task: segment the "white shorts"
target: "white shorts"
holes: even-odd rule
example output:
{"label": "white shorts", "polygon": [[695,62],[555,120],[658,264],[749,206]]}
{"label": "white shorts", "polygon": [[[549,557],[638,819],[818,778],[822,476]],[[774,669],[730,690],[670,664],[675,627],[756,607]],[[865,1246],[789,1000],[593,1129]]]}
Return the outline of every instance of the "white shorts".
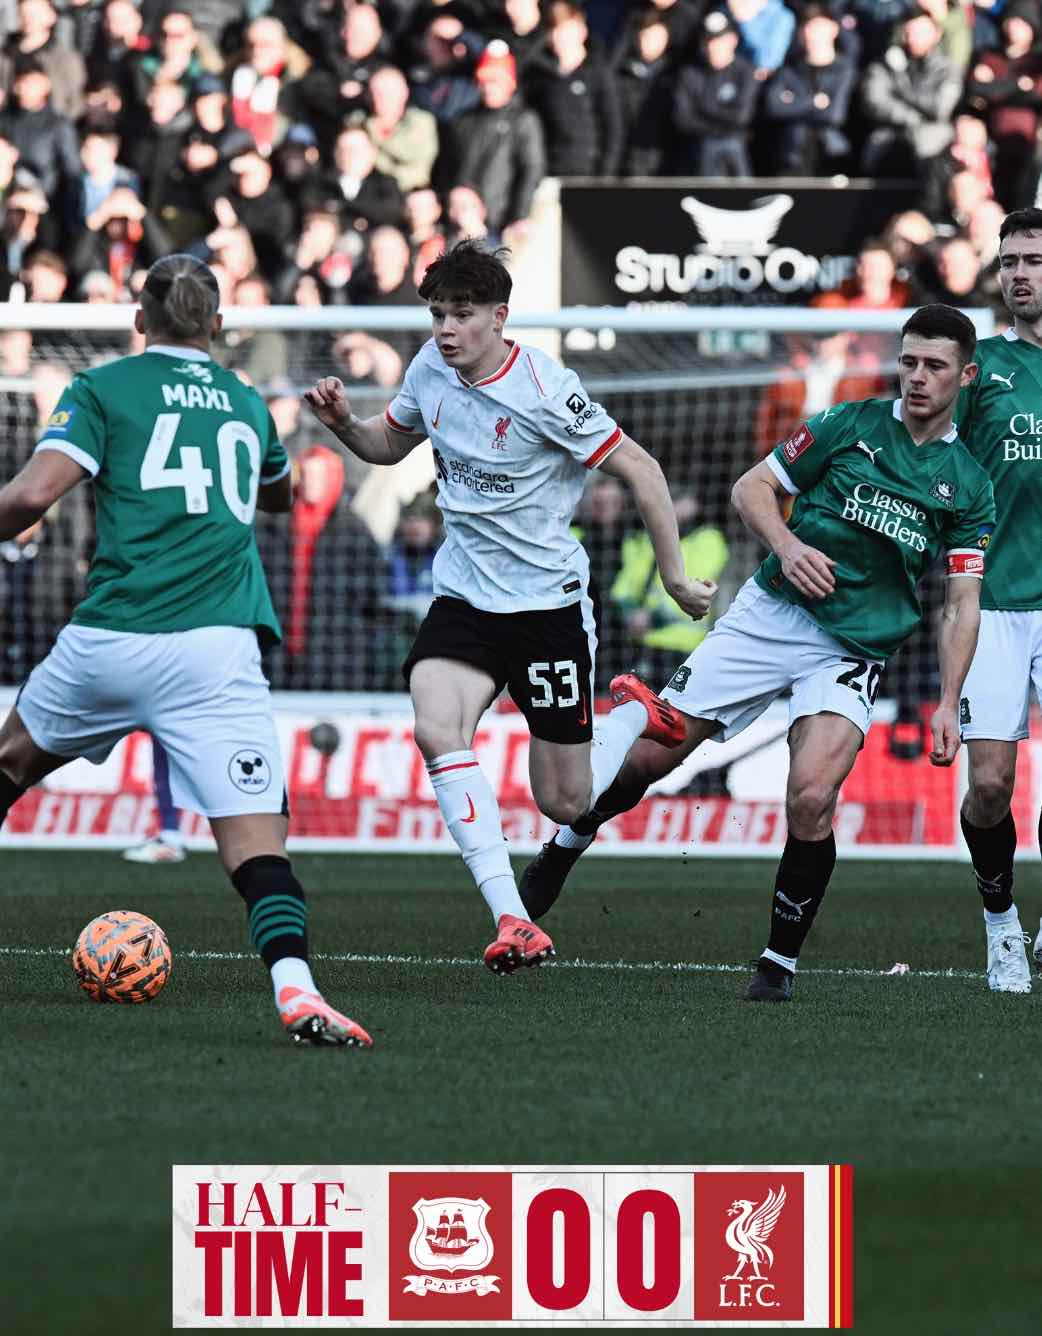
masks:
{"label": "white shorts", "polygon": [[1018,741],[1028,737],[1029,696],[1033,685],[1037,697],[1042,701],[1042,611],[1006,611],[982,610],[977,648],[961,693],[960,724],[963,739],[982,739]]}
{"label": "white shorts", "polygon": [[719,721],[724,727],[711,740],[723,743],[753,723],[779,695],[790,689],[789,726],[802,717],[828,712],[846,717],[865,735],[871,726],[873,707],[884,662],[860,658],[831,637],[802,609],[766,592],[751,577],[742,587],[731,606],[660,694],[688,716]]}
{"label": "white shorts", "polygon": [[212,817],[284,811],[284,773],[267,682],[262,671],[256,634],[250,628],[208,627],[167,634],[136,634],[69,624],[62,630],[49,656],[32,671],[15,704],[18,714],[37,747],[56,755],[102,763],[120,739],[138,729],[150,732],[168,752],[171,793],[175,804]]}

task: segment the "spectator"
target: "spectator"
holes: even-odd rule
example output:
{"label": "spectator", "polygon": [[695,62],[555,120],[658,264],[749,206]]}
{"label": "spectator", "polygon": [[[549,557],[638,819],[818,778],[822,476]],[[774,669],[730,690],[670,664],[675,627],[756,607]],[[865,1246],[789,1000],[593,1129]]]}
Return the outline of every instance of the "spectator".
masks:
{"label": "spectator", "polygon": [[438,510],[428,496],[403,508],[388,554],[387,569],[388,576],[387,599],[389,606],[408,615],[415,626],[419,625],[433,601],[433,562],[441,539],[441,529]]}
{"label": "spectator", "polygon": [[931,298],[954,306],[966,308],[991,305],[998,291],[987,292],[982,278],[980,257],[971,242],[966,237],[956,236],[941,242],[935,256],[937,282]]}
{"label": "spectator", "polygon": [[910,294],[918,292],[922,287],[919,277],[925,251],[936,238],[936,228],[923,212],[916,210],[908,210],[895,215],[888,223],[882,239],[895,265],[895,275],[906,287]]}
{"label": "spectator", "polygon": [[[706,0],[650,0],[648,11],[653,10],[666,27],[669,34],[669,46],[674,53],[684,52],[690,45],[695,36],[706,7]],[[619,54],[623,59],[634,54],[636,49],[631,36],[628,42],[621,47]]]}
{"label": "spectator", "polygon": [[62,184],[74,178],[80,169],[77,136],[71,121],[55,109],[51,101],[52,82],[49,74],[35,56],[19,57],[15,66],[13,87],[14,105],[0,116],[0,133],[18,149],[22,164],[33,172],[48,199],[54,201]]}
{"label": "spectator", "polygon": [[888,247],[881,239],[873,238],[864,242],[857,258],[854,278],[841,286],[840,293],[847,308],[861,310],[901,309],[908,304],[908,288],[897,278],[896,265]]}
{"label": "spectator", "polygon": [[547,30],[544,22],[539,0],[504,0],[503,6],[507,25],[503,33],[516,60],[519,80],[523,89],[527,90],[528,80],[535,70],[551,61],[547,37]]}
{"label": "spectator", "polygon": [[244,18],[244,11],[251,13],[272,8],[271,0],[262,0],[261,4],[255,0],[186,0],[187,5],[200,32],[216,50],[224,49],[230,34],[234,34]]}
{"label": "spectator", "polygon": [[233,121],[240,127],[250,133],[258,149],[266,156],[270,153],[278,135],[280,110],[285,111],[285,93],[290,85],[305,74],[311,62],[300,48],[289,42],[284,25],[275,17],[256,18],[247,28],[245,49],[240,60],[232,66],[230,77]]}
{"label": "spectator", "polygon": [[464,28],[462,21],[455,14],[441,13],[431,18],[424,32],[424,59],[409,70],[409,81],[412,86],[414,105],[433,113],[441,126],[477,104],[479,96],[472,74],[473,67],[485,43],[479,35]]}
{"label": "spectator", "polygon": [[10,192],[26,188],[39,188],[39,182],[32,172],[20,164],[20,153],[17,146],[8,138],[0,133],[0,203],[5,203]]}
{"label": "spectator", "polygon": [[55,303],[63,301],[68,285],[68,270],[64,259],[55,252],[43,249],[37,249],[27,254],[23,274],[27,300],[38,303]]}
{"label": "spectator", "polygon": [[371,230],[365,260],[352,275],[348,289],[350,301],[356,305],[385,306],[414,305],[419,299],[411,274],[411,254],[407,239],[397,227],[382,225]]}
{"label": "spectator", "polygon": [[1005,216],[1005,210],[994,198],[988,198],[980,201],[970,214],[966,227],[967,235],[980,260],[982,272],[989,270],[998,258],[999,244],[999,230]]}
{"label": "spectator", "polygon": [[[285,376],[288,363],[288,341],[283,331],[271,329],[256,330],[245,327],[238,327],[226,331],[216,360],[228,369],[242,374],[249,384],[256,386],[263,393],[271,385]],[[235,286],[233,300],[235,306],[255,309],[267,307],[270,303],[270,287],[261,272],[255,270],[239,280]]]}
{"label": "spectator", "polygon": [[233,303],[235,289],[240,281],[257,270],[257,257],[248,231],[241,225],[219,227],[206,237],[206,243],[212,256],[227,272]]}
{"label": "spectator", "polygon": [[972,5],[960,0],[916,0],[917,8],[929,14],[940,28],[942,47],[960,74],[964,76],[972,57],[973,45],[973,21],[970,12]]}
{"label": "spectator", "polygon": [[620,569],[622,560],[622,544],[627,532],[627,493],[616,478],[606,474],[599,474],[588,483],[580,502],[571,531],[582,544],[589,558],[591,588],[596,587],[600,597],[595,694],[605,693],[612,678],[630,669],[632,657],[628,647],[625,623],[622,612],[609,595]]}
{"label": "spectator", "polygon": [[956,174],[964,172],[975,178],[980,188],[971,192],[983,198],[993,195],[992,158],[986,123],[972,109],[964,108],[954,116],[954,138],[940,160],[939,169],[924,184],[922,203],[925,211],[935,218],[944,218],[952,180]]}
{"label": "spectator", "polygon": [[757,86],[753,67],[737,54],[739,39],[733,18],[721,11],[715,11],[707,15],[700,29],[701,57],[697,62],[683,65],[678,71],[674,102],[674,128],[682,138],[677,148],[677,169],[680,173],[707,176],[741,177],[751,175],[748,147],[748,131],[755,110]]}
{"label": "spectator", "polygon": [[46,225],[49,208],[46,198],[37,186],[14,186],[6,195],[3,218],[4,270],[0,278],[0,300],[7,301],[11,296],[12,283],[21,270],[27,253],[36,247],[46,247],[56,243],[57,227]]}
{"label": "spectator", "polygon": [[217,150],[219,159],[228,164],[232,158],[255,148],[254,140],[249,131],[237,126],[230,116],[230,97],[222,79],[213,74],[203,74],[192,87],[190,103],[194,129],[199,132],[196,137],[199,142],[210,142]]}
{"label": "spectator", "polygon": [[900,43],[889,47],[881,60],[867,66],[862,92],[865,113],[872,127],[862,154],[862,171],[869,176],[917,177],[935,168],[935,162],[952,140],[951,117],[961,93],[961,81],[958,70],[941,47],[941,31],[932,16],[921,12],[912,15],[900,26]]}
{"label": "spectator", "polygon": [[123,89],[115,79],[88,81],[83,94],[84,109],[79,122],[80,135],[92,130],[106,131],[113,130],[122,136],[124,132],[124,113],[125,105]]}
{"label": "spectator", "polygon": [[121,187],[127,187],[136,194],[140,194],[140,182],[135,172],[119,164],[121,142],[118,133],[94,130],[85,134],[80,145],[81,172],[70,182],[67,212],[67,222],[71,232],[79,231],[115,190]]}
{"label": "spectator", "polygon": [[337,136],[334,148],[335,186],[343,218],[347,225],[361,232],[368,227],[387,223],[396,224],[402,219],[402,195],[394,179],[376,168],[377,149],[365,128],[360,126],[348,126]]}
{"label": "spectator", "polygon": [[123,184],[113,189],[85,219],[84,229],[79,235],[72,253],[72,268],[79,277],[92,269],[102,269],[109,273],[122,292],[127,292],[132,272],[136,269],[148,269],[153,262],[171,249],[169,238],[162,227],[149,212],[136,192],[127,185]]}
{"label": "spectator", "polygon": [[288,247],[292,244],[295,227],[294,210],[278,184],[273,181],[272,165],[257,149],[251,149],[233,158],[229,164],[232,176],[231,189],[215,203],[215,210],[222,227],[242,226],[247,230],[257,254],[258,265],[265,278],[272,281],[281,270]]}
{"label": "spectator", "polygon": [[272,156],[276,177],[290,198],[298,201],[321,190],[321,158],[315,133],[311,127],[298,121],[289,126],[285,135]]}
{"label": "spectator", "polygon": [[[310,278],[323,300],[343,305],[347,300],[347,286],[353,270],[357,249],[342,237],[340,216],[336,208],[329,204],[317,203],[305,209],[301,231],[290,262],[279,281],[279,289],[283,300],[290,298],[297,302],[297,287],[305,276]],[[352,231],[351,240],[357,244],[357,234]]]}
{"label": "spectator", "polygon": [[[623,612],[627,628],[638,654],[637,673],[652,680],[667,681],[680,657],[689,655],[705,637],[712,625],[713,613],[697,623],[684,613],[668,594],[657,571],[651,539],[643,527],[626,538],[622,545],[620,570],[611,589],[611,597]],[[693,493],[674,494],[673,503],[680,534],[685,570],[690,578],[718,580],[728,561],[728,548],[722,532],[715,527],[698,523],[700,506]]]}
{"label": "spectator", "polygon": [[980,202],[992,196],[987,182],[971,171],[961,170],[955,172],[948,180],[942,206],[935,216],[941,230],[951,231],[964,229],[970,217]]}
{"label": "spectator", "polygon": [[313,66],[294,89],[293,110],[296,118],[309,124],[315,129],[321,145],[330,146],[338,129],[351,112],[367,110],[368,83],[374,71],[387,61],[389,47],[376,5],[359,1],[344,9],[337,45],[327,47],[323,53],[323,64]]}
{"label": "spectator", "polygon": [[332,350],[333,358],[345,380],[352,385],[373,385],[385,388],[395,387],[400,384],[403,371],[402,360],[389,343],[360,331],[349,331],[339,336],[334,342]]}
{"label": "spectator", "polygon": [[60,43],[55,39],[54,30],[58,17],[57,10],[50,0],[18,0],[19,34],[9,42],[5,52],[2,78],[5,86],[10,86],[12,67],[16,69],[27,58],[33,58],[50,79],[52,108],[59,114],[75,121],[83,111],[83,92],[86,81],[86,67],[82,56],[78,51]]}
{"label": "spectator", "polygon": [[726,0],[725,9],[737,27],[740,38],[742,56],[753,66],[758,80],[763,80],[782,65],[793,37],[796,21],[792,10],[785,5],[784,0]]}
{"label": "spectator", "polygon": [[409,105],[410,91],[405,77],[397,67],[388,65],[375,70],[369,81],[369,96],[372,112],[365,122],[365,127],[377,149],[376,168],[394,180],[402,193],[429,184],[434,161],[438,155],[438,125],[432,113]]}
{"label": "spectator", "polygon": [[801,10],[795,45],[787,61],[767,84],[764,102],[764,119],[779,128],[773,161],[777,174],[802,176],[831,175],[848,169],[851,144],[845,129],[858,74],[854,61],[836,52],[840,28],[825,0],[813,0]]}
{"label": "spectator", "polygon": [[154,201],[153,208],[169,235],[173,249],[185,249],[200,241],[217,224],[216,201],[228,190],[229,172],[217,147],[205,131],[197,128],[178,138],[178,155],[175,163],[168,173],[152,182],[149,187],[149,198]]}
{"label": "spectator", "polygon": [[[124,161],[136,172],[142,182],[143,198],[148,208],[156,210],[170,178],[178,164],[192,126],[192,115],[186,104],[184,91],[179,83],[171,81],[156,81],[148,92],[146,105],[147,119],[137,118],[139,122],[123,144]],[[212,164],[216,166],[219,154],[212,157]],[[205,134],[200,134],[199,140],[205,139]]]}
{"label": "spectator", "polygon": [[139,106],[145,104],[152,85],[157,82],[175,82],[180,84],[187,100],[192,87],[204,72],[221,73],[222,60],[210,41],[199,33],[189,11],[181,9],[171,9],[163,14],[154,49],[136,58],[132,73],[134,97]]}
{"label": "spectator", "polygon": [[549,7],[549,45],[554,63],[533,80],[530,96],[542,122],[550,176],[591,176],[612,175],[617,171],[622,147],[622,123],[615,79],[603,59],[588,45],[588,24],[582,10],[568,0],[553,0]]}
{"label": "spectator", "polygon": [[622,176],[655,176],[662,170],[669,148],[672,125],[672,86],[671,73],[674,54],[669,27],[660,10],[653,5],[637,13],[633,21],[629,50],[620,62],[616,73],[623,124],[623,149],[621,171]]}
{"label": "spectator", "polygon": [[279,438],[292,462],[306,447],[310,440],[302,415],[302,401],[295,385],[287,377],[275,377],[265,386],[265,398]]}
{"label": "spectator", "polygon": [[419,287],[428,266],[445,251],[445,233],[441,225],[442,207],[437,194],[432,188],[426,187],[409,192],[404,201],[404,210],[407,234],[413,257],[413,283]]}
{"label": "spectator", "polygon": [[133,58],[151,50],[151,40],[144,31],[144,23],[140,7],[131,0],[109,0],[105,6],[101,24],[97,28],[87,54],[87,72],[91,84],[113,81],[119,87],[124,103],[132,96],[131,72],[133,68]]}
{"label": "spectator", "polygon": [[[107,270],[95,269],[84,274],[79,287],[81,299],[87,304],[117,304],[127,299],[127,294],[121,289],[112,275]],[[119,346],[118,342],[113,344],[113,349]]]}
{"label": "spectator", "polygon": [[499,239],[490,232],[487,223],[487,209],[479,192],[468,184],[459,184],[449,192],[447,207],[447,219],[450,225],[446,234],[445,249],[450,249],[459,241],[465,239],[481,239],[489,246],[497,246]]}
{"label": "spectator", "polygon": [[986,115],[989,135],[995,147],[995,173],[1000,201],[1009,211],[1031,204],[1038,174],[1036,150],[1042,105],[1042,54],[1036,49],[1041,24],[1037,7],[1022,0],[1011,0],[1001,15],[1002,50],[983,54],[973,66],[966,85],[966,95],[970,105]]}
{"label": "spectator", "polygon": [[475,74],[481,94],[481,104],[444,128],[444,151],[438,165],[438,181],[446,188],[460,182],[471,183],[486,203],[489,227],[517,249],[526,235],[535,192],[546,171],[546,157],[541,124],[535,113],[524,105],[517,93],[517,73],[515,59],[504,42],[495,39],[478,60]]}

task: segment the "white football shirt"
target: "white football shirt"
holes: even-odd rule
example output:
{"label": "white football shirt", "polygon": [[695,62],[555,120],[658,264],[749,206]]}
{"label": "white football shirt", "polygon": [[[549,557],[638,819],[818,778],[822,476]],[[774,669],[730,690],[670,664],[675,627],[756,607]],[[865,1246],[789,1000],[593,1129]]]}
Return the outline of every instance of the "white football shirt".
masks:
{"label": "white football shirt", "polygon": [[434,594],[459,598],[478,609],[499,613],[557,608],[576,602],[588,590],[589,564],[585,551],[568,529],[583,489],[586,470],[600,464],[623,441],[622,431],[600,405],[591,401],[576,375],[538,349],[514,343],[499,370],[471,386],[446,364],[431,338],[411,362],[400,391],[387,410],[387,422],[395,431],[427,433],[433,446],[438,480],[438,503],[445,520],[446,538],[433,561]]}

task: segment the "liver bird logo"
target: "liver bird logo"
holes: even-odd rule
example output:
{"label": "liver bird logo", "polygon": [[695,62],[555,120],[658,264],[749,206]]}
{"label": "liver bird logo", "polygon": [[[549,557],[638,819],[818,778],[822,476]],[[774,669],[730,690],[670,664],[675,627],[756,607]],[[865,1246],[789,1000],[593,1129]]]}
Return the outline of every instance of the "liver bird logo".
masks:
{"label": "liver bird logo", "polygon": [[497,420],[495,424],[495,439],[493,443],[493,449],[504,450],[507,448],[507,434],[512,419],[508,416],[504,416]]}
{"label": "liver bird logo", "polygon": [[778,230],[782,219],[793,207],[794,201],[790,195],[775,194],[755,200],[750,208],[745,210],[722,209],[705,203],[693,196],[686,196],[681,201],[681,207],[691,218],[704,240],[704,249],[711,254],[719,256],[737,256],[768,255],[771,249],[770,244]]}
{"label": "liver bird logo", "polygon": [[749,1200],[741,1199],[734,1201],[728,1211],[731,1221],[725,1231],[725,1241],[738,1256],[736,1268],[725,1280],[740,1279],[747,1267],[751,1267],[750,1281],[766,1279],[761,1269],[764,1265],[770,1271],[774,1261],[774,1255],[767,1242],[776,1224],[786,1200],[784,1184],[777,1192],[769,1189],[766,1198],[757,1206]]}

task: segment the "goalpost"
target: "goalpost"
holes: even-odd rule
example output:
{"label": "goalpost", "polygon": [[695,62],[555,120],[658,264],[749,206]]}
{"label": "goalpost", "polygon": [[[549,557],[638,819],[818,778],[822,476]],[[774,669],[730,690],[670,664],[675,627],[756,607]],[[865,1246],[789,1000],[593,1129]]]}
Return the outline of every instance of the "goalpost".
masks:
{"label": "goalpost", "polygon": [[[359,414],[381,412],[430,327],[424,308],[369,307],[228,309],[218,357],[257,384],[298,462],[299,476],[342,579],[312,578],[312,602],[301,607],[303,543],[285,518],[259,517],[259,543],[288,640],[267,666],[275,693],[298,849],[426,851],[452,850],[411,739],[410,714],[398,670],[424,601],[396,590],[388,564],[401,512],[425,515],[434,471],[428,445],[391,471],[329,465],[331,437],[299,409],[299,391],[321,375],[340,375]],[[762,557],[728,505],[733,479],[810,414],[841,398],[896,395],[896,335],[910,312],[748,307],[580,308],[512,315],[508,331],[568,362],[630,435],[660,458],[675,495],[685,498],[693,526],[718,530],[728,545],[719,601],[722,608]],[[963,857],[957,812],[964,776],[927,765],[924,724],[938,687],[932,623],[944,591],[939,570],[922,582],[928,624],[892,661],[883,680],[874,728],[839,801],[836,834],[845,856]],[[606,827],[594,849],[613,854],[775,855],[783,842],[786,708],[782,703],[731,744],[704,746],[638,809]],[[0,305],[0,477],[7,479],[26,460],[64,385],[76,371],[137,349],[130,333],[133,306]],[[65,499],[33,535],[0,546],[0,706],[5,709],[80,597],[93,534],[89,486]],[[115,847],[147,835],[154,817],[149,739],[135,734],[100,768],[77,761],[21,801],[0,836],[2,844]],[[658,647],[635,609],[611,598],[612,559],[627,523],[612,489],[594,479],[575,520],[597,552],[607,612],[602,627],[598,687],[632,663],[658,678],[687,651]],[[527,782],[527,735],[521,715],[502,703],[483,722],[476,749],[500,799],[506,833],[518,852],[536,849],[554,828],[533,809]],[[1034,746],[1021,761],[1020,847],[1033,846]],[[186,812],[188,844],[206,844],[205,822]],[[995,331],[990,311],[970,312],[981,338]]]}

